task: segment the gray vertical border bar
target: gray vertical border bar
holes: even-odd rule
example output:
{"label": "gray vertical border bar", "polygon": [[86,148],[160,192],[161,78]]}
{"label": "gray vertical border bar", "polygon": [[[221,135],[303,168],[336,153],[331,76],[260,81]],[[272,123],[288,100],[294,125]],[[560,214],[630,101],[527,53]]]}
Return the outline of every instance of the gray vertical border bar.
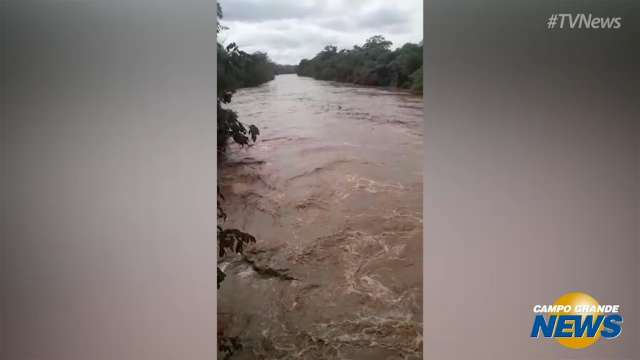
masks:
{"label": "gray vertical border bar", "polygon": [[2,359],[22,360],[145,359],[214,359],[216,355],[216,167],[216,100],[215,1],[129,1],[79,1],[1,2],[2,80],[0,143],[2,190],[0,252]]}
{"label": "gray vertical border bar", "polygon": [[[425,115],[424,242],[424,359],[636,359],[640,351],[640,322],[639,174],[639,72],[638,39],[640,14],[636,1],[438,1],[424,3],[424,87]],[[602,340],[585,350],[568,350],[555,342],[529,339],[533,304],[550,303],[568,291],[587,291],[602,303],[621,303],[625,317],[622,336],[614,341]],[[623,29],[613,31],[547,30],[546,21],[552,13],[582,13],[623,18]]]}

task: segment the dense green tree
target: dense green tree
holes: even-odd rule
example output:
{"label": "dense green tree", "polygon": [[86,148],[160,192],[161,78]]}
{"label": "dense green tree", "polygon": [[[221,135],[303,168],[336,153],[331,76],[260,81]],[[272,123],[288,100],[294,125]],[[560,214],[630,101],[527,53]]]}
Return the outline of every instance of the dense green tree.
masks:
{"label": "dense green tree", "polygon": [[218,85],[218,89],[233,90],[244,87],[256,86],[274,79],[275,75],[274,69],[275,65],[269,58],[266,53],[260,52],[256,52],[252,54],[247,53],[239,49],[235,43],[231,43],[225,47],[218,43],[217,48],[218,75],[217,79]]}
{"label": "dense green tree", "polygon": [[301,76],[307,76],[322,80],[329,80],[354,83],[363,85],[386,86],[411,89],[417,92],[422,92],[422,41],[418,44],[408,43],[395,50],[391,50],[392,43],[380,35],[375,35],[364,42],[363,46],[354,46],[351,50],[343,49],[338,51],[336,46],[328,45],[313,58],[301,60],[297,68],[297,74]]}
{"label": "dense green tree", "polygon": [[410,76],[411,80],[411,89],[415,91],[421,93],[423,92],[423,67],[421,66]]}

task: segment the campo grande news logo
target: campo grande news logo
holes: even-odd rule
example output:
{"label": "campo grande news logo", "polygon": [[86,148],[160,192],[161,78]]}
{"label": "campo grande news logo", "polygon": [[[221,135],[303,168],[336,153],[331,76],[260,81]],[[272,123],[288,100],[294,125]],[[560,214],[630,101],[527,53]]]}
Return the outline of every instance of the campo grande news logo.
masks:
{"label": "campo grande news logo", "polygon": [[538,339],[554,339],[564,346],[573,349],[582,349],[593,345],[601,338],[609,340],[617,338],[622,332],[623,317],[620,313],[620,305],[600,305],[597,300],[588,294],[580,292],[570,292],[557,299],[553,305],[534,305],[533,310],[535,315],[530,337]]}

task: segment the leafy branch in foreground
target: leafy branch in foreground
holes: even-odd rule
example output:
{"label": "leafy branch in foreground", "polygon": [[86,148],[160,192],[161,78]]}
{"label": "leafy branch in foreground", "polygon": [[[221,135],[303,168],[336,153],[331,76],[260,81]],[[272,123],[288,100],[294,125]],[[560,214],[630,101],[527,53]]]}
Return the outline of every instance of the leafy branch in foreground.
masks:
{"label": "leafy branch in foreground", "polygon": [[[219,225],[218,224],[217,231],[218,256],[219,258],[231,253],[242,253],[247,246],[256,242],[255,236],[237,229],[226,229]],[[224,199],[219,187],[217,189],[218,198],[217,203],[217,214],[218,220],[223,222],[227,219],[227,215],[221,205],[221,203]],[[223,270],[218,267],[217,270],[217,288],[219,289],[222,282],[227,277]]]}
{"label": "leafy branch in foreground", "polygon": [[223,107],[222,104],[230,103],[233,92],[234,91],[226,90],[221,98],[218,98],[217,103],[217,130],[218,152],[220,154],[225,153],[228,140],[231,139],[238,144],[242,146],[248,146],[250,141],[255,142],[260,132],[259,131],[258,127],[252,124],[247,127],[247,126],[238,120],[237,113],[229,109]]}
{"label": "leafy branch in foreground", "polygon": [[[258,127],[252,124],[248,126],[239,121],[237,113],[224,106],[230,103],[235,90],[241,87],[256,86],[274,78],[274,65],[265,53],[259,53],[249,54],[240,50],[234,42],[225,47],[217,42],[217,60],[218,64],[217,73],[217,142],[218,164],[225,160],[227,145],[230,139],[242,147],[249,146],[251,142],[255,143],[260,133]],[[238,229],[224,228],[222,224],[226,221],[228,217],[222,205],[225,199],[219,186],[217,189],[217,217],[218,221],[217,238],[218,257],[220,258],[228,254],[242,253],[248,245],[257,242],[254,236]],[[226,336],[220,322],[217,335],[218,347],[218,357],[225,359],[231,358],[236,351],[242,348],[239,337]],[[218,290],[227,276],[218,265],[217,270],[217,286]],[[221,19],[223,14],[219,3],[217,3],[217,18]],[[227,29],[218,23],[218,32]],[[218,167],[219,175],[222,167]]]}

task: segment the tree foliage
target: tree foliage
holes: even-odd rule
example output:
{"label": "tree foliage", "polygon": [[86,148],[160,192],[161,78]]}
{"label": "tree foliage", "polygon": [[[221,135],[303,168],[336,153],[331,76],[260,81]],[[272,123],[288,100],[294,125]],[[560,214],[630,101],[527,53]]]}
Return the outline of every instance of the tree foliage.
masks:
{"label": "tree foliage", "polygon": [[235,42],[225,46],[219,43],[217,45],[217,53],[218,89],[233,90],[244,87],[256,86],[268,81],[273,80],[275,75],[275,64],[271,61],[266,53],[261,52],[257,52],[250,54],[239,49]]}
{"label": "tree foliage", "polygon": [[[234,43],[224,47],[218,42],[217,109],[217,138],[218,162],[223,161],[228,142],[232,140],[241,146],[247,146],[256,141],[259,134],[258,126],[252,125],[248,126],[238,120],[238,114],[224,105],[231,102],[234,91],[240,87],[257,85],[273,79],[273,65],[269,60],[266,54],[260,53],[249,54],[240,50]],[[238,229],[228,229],[218,224],[217,233],[218,256],[221,257],[229,253],[241,253],[247,245],[256,242],[255,237]],[[217,191],[217,216],[219,224],[226,222],[227,216],[222,205],[224,197],[218,186]],[[217,273],[217,284],[218,288],[226,276],[218,266]],[[218,19],[222,18],[222,10],[218,2],[217,7],[217,15]],[[225,29],[218,23],[218,32]]]}
{"label": "tree foliage", "polygon": [[[224,157],[229,139],[243,147],[257,140],[259,129],[254,125],[246,125],[239,121],[237,113],[224,106],[231,102],[235,90],[242,87],[259,85],[274,78],[274,65],[265,53],[259,53],[249,54],[241,50],[233,43],[225,47],[217,42],[218,55],[217,94],[217,142],[218,162],[224,161]],[[218,258],[230,253],[242,253],[249,244],[257,242],[254,236],[238,229],[226,228],[222,225],[228,218],[221,203],[226,199],[218,186],[217,191],[217,217],[218,221],[217,238]],[[229,359],[235,351],[242,347],[238,338],[224,335],[223,330],[219,327],[217,336],[219,356],[224,359]],[[217,289],[227,276],[221,268],[217,266]],[[223,13],[219,3],[217,3],[217,20],[222,19]],[[218,23],[217,32],[222,31],[226,28]]]}
{"label": "tree foliage", "polygon": [[301,76],[307,76],[322,80],[329,80],[354,83],[364,85],[387,86],[410,89],[422,93],[422,57],[423,45],[408,43],[397,49],[391,50],[392,43],[380,35],[375,35],[364,42],[363,46],[354,46],[351,50],[344,49],[338,50],[336,46],[328,45],[313,58],[301,60],[297,68],[297,74]]}
{"label": "tree foliage", "polygon": [[248,126],[238,120],[238,117],[236,112],[223,106],[230,102],[234,91],[228,90],[217,90],[223,94],[218,96],[217,103],[217,147],[219,156],[219,160],[222,160],[222,155],[225,153],[229,139],[242,146],[248,146],[251,142],[255,142],[259,133],[259,128],[253,124]]}
{"label": "tree foliage", "polygon": [[[217,43],[217,85],[218,91],[232,91],[244,87],[256,86],[268,81],[273,80],[275,75],[275,65],[264,52],[256,52],[251,54],[241,50],[235,43],[231,43],[225,46],[221,43]],[[227,29],[219,23],[223,16],[223,12],[219,3],[217,3],[217,17],[218,19],[217,32]]]}

